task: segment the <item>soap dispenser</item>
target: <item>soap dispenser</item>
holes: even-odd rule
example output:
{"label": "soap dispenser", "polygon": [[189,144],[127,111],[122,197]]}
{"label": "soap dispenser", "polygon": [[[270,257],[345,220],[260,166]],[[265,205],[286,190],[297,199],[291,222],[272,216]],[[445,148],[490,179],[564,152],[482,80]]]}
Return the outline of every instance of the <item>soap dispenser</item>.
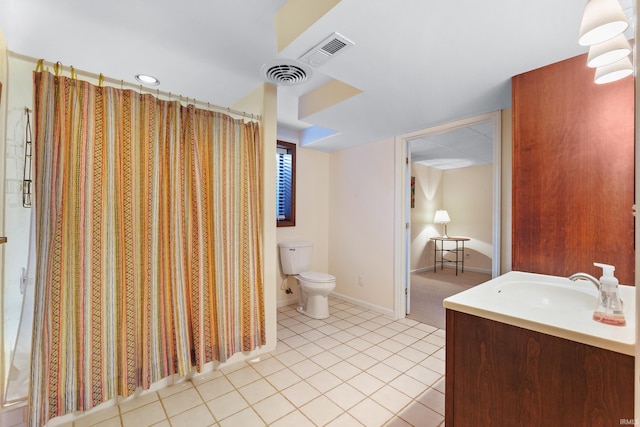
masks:
{"label": "soap dispenser", "polygon": [[600,278],[600,297],[598,300],[598,305],[593,315],[593,320],[610,325],[620,326],[624,326],[626,323],[623,312],[623,306],[618,293],[618,280],[614,275],[615,267],[611,265],[598,263],[594,263],[594,265],[603,269],[603,274]]}

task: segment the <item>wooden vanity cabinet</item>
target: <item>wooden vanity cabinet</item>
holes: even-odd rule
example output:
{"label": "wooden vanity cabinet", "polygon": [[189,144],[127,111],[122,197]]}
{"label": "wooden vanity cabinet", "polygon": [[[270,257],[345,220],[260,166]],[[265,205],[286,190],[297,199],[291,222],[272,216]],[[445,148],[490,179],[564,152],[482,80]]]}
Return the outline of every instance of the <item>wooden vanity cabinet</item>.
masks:
{"label": "wooden vanity cabinet", "polygon": [[508,426],[616,426],[632,422],[634,415],[634,357],[459,312],[446,309],[446,363],[445,422],[447,427]]}

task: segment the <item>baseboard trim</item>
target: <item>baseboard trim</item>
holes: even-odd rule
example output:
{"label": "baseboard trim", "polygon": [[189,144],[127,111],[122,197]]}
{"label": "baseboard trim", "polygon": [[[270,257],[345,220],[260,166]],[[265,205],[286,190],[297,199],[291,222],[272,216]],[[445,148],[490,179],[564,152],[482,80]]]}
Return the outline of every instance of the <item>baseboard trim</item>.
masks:
{"label": "baseboard trim", "polygon": [[[382,315],[387,316],[393,319],[394,315],[393,310],[378,306],[364,301],[341,294],[340,293],[332,292],[330,296],[339,300],[350,303],[355,305],[378,313]],[[277,307],[279,308],[295,304],[298,302],[298,297],[282,299],[277,302]]]}
{"label": "baseboard trim", "polygon": [[[486,274],[492,274],[492,270],[480,269],[482,268],[469,267],[465,265],[465,271],[469,271],[474,272]],[[430,271],[433,271],[434,267],[433,265],[425,267],[424,267],[413,270],[410,270],[410,274],[419,273]],[[443,268],[454,269],[455,267],[454,265],[446,264]]]}
{"label": "baseboard trim", "polygon": [[291,297],[289,298],[277,301],[277,308],[281,308],[287,306],[295,304],[297,304],[298,300],[298,297]]}
{"label": "baseboard trim", "polygon": [[395,320],[394,311],[391,309],[389,309],[373,304],[351,297],[339,293],[333,292],[329,295],[335,298],[375,312],[388,317]]}

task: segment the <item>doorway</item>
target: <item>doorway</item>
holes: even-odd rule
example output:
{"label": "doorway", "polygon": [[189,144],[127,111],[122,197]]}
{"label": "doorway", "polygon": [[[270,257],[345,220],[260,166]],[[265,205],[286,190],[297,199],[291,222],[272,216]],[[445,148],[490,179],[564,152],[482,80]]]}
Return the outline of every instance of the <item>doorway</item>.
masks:
{"label": "doorway", "polygon": [[[411,310],[411,273],[416,267],[416,259],[421,258],[423,262],[422,268],[433,268],[433,251],[433,246],[429,242],[430,237],[442,235],[442,231],[429,215],[442,208],[443,199],[451,201],[455,198],[444,199],[434,188],[427,189],[426,198],[432,197],[430,204],[426,209],[420,224],[413,224],[411,203],[416,191],[412,186],[412,168],[413,154],[432,165],[441,164],[448,164],[447,168],[470,166],[479,162],[477,154],[478,150],[465,149],[464,143],[451,143],[456,135],[471,135],[475,132],[490,135],[491,143],[489,159],[485,158],[484,163],[492,164],[490,188],[486,196],[490,197],[490,225],[491,231],[488,236],[478,239],[475,245],[469,242],[467,247],[470,252],[477,254],[485,254],[489,258],[491,277],[495,277],[500,274],[500,235],[501,129],[501,112],[497,111],[433,127],[401,136],[396,139],[396,194],[401,195],[396,206],[398,211],[397,218],[396,248],[395,315],[399,318],[405,317]],[[456,207],[463,216],[470,214],[462,202],[461,207]],[[439,169],[432,167],[429,172],[436,181]],[[417,250],[422,252],[416,256],[412,256]],[[415,227],[421,228],[416,232]]]}

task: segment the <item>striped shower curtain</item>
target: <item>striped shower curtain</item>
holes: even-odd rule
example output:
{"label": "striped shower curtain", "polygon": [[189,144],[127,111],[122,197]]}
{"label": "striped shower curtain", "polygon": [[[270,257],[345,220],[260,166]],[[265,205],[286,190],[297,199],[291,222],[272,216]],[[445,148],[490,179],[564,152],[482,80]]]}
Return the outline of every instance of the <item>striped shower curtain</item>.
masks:
{"label": "striped shower curtain", "polygon": [[148,388],[152,383],[173,374],[185,375],[211,361],[224,361],[235,352],[252,350],[265,343],[260,219],[262,210],[259,126],[254,122],[247,123],[222,114],[125,90],[101,86],[39,70],[34,73],[35,101],[35,198],[37,246],[32,371],[30,398],[30,426],[41,426],[51,417],[88,409],[117,396],[129,396],[137,387]]}

